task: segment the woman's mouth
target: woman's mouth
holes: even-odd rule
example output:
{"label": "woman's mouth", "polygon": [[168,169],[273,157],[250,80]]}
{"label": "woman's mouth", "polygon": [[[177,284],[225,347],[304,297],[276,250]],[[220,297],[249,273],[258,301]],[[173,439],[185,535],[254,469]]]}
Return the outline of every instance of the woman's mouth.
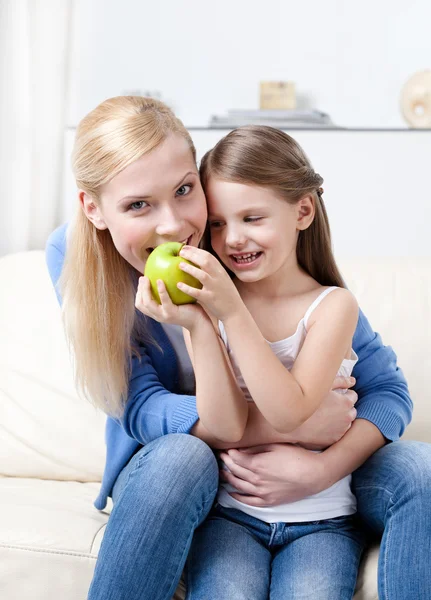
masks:
{"label": "woman's mouth", "polygon": [[[194,234],[192,234],[187,238],[179,242],[180,243],[183,245],[190,245],[191,242]],[[146,250],[148,257],[155,248],[156,247],[149,247],[147,248],[146,249]],[[171,239],[170,241],[172,241]]]}

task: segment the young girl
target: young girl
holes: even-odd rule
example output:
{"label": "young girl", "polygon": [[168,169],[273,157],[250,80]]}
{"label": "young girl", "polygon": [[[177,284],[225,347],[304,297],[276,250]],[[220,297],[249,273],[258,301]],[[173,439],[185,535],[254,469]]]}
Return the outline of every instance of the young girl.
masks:
{"label": "young girl", "polygon": [[[268,423],[282,434],[296,429],[312,415],[328,392],[335,375],[350,376],[357,357],[352,348],[352,340],[358,320],[358,303],[344,285],[331,252],[329,228],[322,197],[322,179],[313,169],[301,148],[290,136],[274,128],[250,126],[234,130],[205,155],[201,165],[201,178],[207,197],[209,226],[212,248],[231,276],[224,271],[213,256],[196,248],[184,247],[180,254],[199,266],[183,264],[182,269],[199,279],[204,286],[201,291],[180,283],[178,287],[195,298],[210,317],[219,334],[219,342],[214,345],[209,337],[205,348],[192,324],[185,333],[195,371],[198,412],[203,425],[219,439],[234,442],[242,438],[248,418],[249,403],[254,402]],[[347,599],[353,597],[364,539],[355,523],[356,501],[350,489],[350,474],[319,493],[294,502],[268,507],[249,506],[231,495],[229,470],[221,472],[225,483],[220,489],[216,505],[208,519],[196,532],[188,563],[188,598],[266,599],[269,591],[271,599],[292,598]],[[232,384],[219,393],[223,373],[232,369]],[[164,305],[170,305],[164,286],[159,285]],[[146,279],[140,283],[143,296],[149,297]],[[216,346],[222,341],[226,351],[223,357]]]}

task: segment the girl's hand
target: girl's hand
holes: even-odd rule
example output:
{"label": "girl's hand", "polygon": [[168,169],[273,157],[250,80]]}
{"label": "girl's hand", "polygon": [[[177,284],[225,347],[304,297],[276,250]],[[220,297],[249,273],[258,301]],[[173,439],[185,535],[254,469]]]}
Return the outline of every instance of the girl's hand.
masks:
{"label": "girl's hand", "polygon": [[325,477],[324,461],[321,454],[289,444],[273,444],[239,450],[233,449],[220,453],[220,457],[231,472],[220,470],[220,478],[234,487],[239,492],[231,494],[233,498],[248,505],[262,507],[297,501],[323,490],[331,484]]}
{"label": "girl's hand", "polygon": [[199,290],[182,283],[177,284],[180,290],[197,299],[199,304],[203,306],[205,310],[219,320],[223,321],[237,312],[244,306],[240,296],[234,284],[222,264],[211,254],[201,249],[189,246],[184,246],[180,252],[180,256],[194,263],[197,267],[184,262],[179,265],[181,270],[188,273],[197,279],[202,283],[203,287]]}
{"label": "girl's hand", "polygon": [[135,307],[147,316],[152,318],[161,323],[174,324],[178,325],[191,331],[201,320],[209,318],[198,304],[187,304],[178,306],[173,304],[162,280],[157,280],[157,287],[160,297],[161,305],[152,296],[150,283],[147,276],[140,277],[135,302]]}

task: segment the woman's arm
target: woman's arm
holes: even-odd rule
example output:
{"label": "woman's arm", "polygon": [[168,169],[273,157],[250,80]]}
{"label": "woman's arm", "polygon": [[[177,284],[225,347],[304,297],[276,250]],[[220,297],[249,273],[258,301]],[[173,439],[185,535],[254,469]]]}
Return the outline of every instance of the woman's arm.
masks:
{"label": "woman's arm", "polygon": [[381,336],[372,329],[364,313],[360,310],[359,318],[352,344],[354,350],[358,356],[358,361],[354,368],[353,374],[356,378],[355,390],[358,394],[358,401],[356,406],[358,418],[366,419],[375,425],[381,432],[387,440],[396,441],[401,437],[406,427],[410,422],[412,417],[413,405],[406,380],[401,369],[397,363],[397,356],[392,348],[383,344]]}
{"label": "woman's arm", "polygon": [[325,452],[317,453],[295,446],[279,444],[251,448],[245,451],[231,450],[219,455],[230,471],[220,471],[221,478],[237,489],[238,493],[231,494],[239,501],[254,506],[270,506],[288,502],[293,502],[326,489],[357,468],[372,454],[384,444],[384,438],[375,426],[364,420],[357,420],[342,439]]}
{"label": "woman's arm", "polygon": [[[189,433],[196,423],[198,419],[195,396],[175,394],[166,388],[174,378],[175,367],[169,359],[169,353],[165,354],[158,349],[157,345],[142,345],[137,349],[137,353],[132,356],[129,383],[128,396],[123,415],[118,420],[129,437],[134,439],[140,443],[145,444],[161,436],[174,433]],[[67,224],[59,227],[50,234],[46,246],[46,260],[49,274],[53,284],[60,306],[62,301],[58,283],[63,267],[66,249]],[[147,324],[150,334],[160,346],[164,344],[164,338],[161,326],[153,321],[148,320]]]}

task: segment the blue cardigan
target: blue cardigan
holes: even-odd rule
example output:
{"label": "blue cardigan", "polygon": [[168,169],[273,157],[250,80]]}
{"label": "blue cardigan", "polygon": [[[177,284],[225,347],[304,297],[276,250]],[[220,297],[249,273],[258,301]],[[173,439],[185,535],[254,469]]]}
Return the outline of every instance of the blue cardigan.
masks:
{"label": "blue cardigan", "polygon": [[[120,472],[141,446],[163,435],[174,433],[189,433],[198,419],[195,396],[177,395],[178,371],[175,353],[161,325],[149,318],[150,333],[163,350],[158,349],[155,345],[139,345],[140,359],[133,357],[127,402],[122,416],[119,420],[108,416],[106,426],[106,461],[100,493],[95,502],[96,509],[103,509]],[[358,418],[366,419],[375,424],[388,440],[395,441],[401,436],[412,415],[412,403],[404,376],[396,363],[396,355],[390,347],[383,345],[380,336],[374,332],[361,311],[353,341],[353,348],[359,358],[353,373],[356,378],[355,389],[359,397],[356,407]],[[46,244],[46,259],[50,275],[56,289],[57,297],[61,303],[60,295],[56,287],[62,269],[66,247],[66,225],[62,225],[51,234]]]}

